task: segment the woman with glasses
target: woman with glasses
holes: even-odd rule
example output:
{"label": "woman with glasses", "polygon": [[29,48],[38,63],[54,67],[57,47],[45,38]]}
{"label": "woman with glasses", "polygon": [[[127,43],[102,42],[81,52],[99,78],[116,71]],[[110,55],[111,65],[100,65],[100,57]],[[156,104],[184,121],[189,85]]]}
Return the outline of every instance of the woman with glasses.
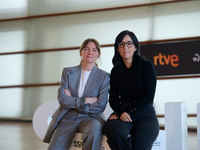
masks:
{"label": "woman with glasses", "polygon": [[112,69],[110,79],[110,88],[109,103],[114,112],[110,116],[106,123],[105,128],[106,135],[108,140],[107,141],[109,145],[112,150],[151,150],[153,144],[156,139],[159,132],[159,126],[156,114],[153,105],[154,97],[156,86],[156,74],[152,63],[140,56],[139,49],[140,47],[137,38],[133,32],[126,30],[120,33],[116,38],[114,46],[115,52],[114,56],[112,61],[114,66]]}
{"label": "woman with glasses", "polygon": [[106,106],[108,97],[109,87],[109,74],[102,70],[97,67],[96,61],[100,56],[100,46],[98,42],[94,39],[86,39],[80,48],[80,56],[82,57],[81,64],[77,66],[65,68],[63,70],[61,80],[61,84],[58,90],[58,101],[60,105],[59,107],[53,115],[52,120],[49,126],[46,134],[43,140],[45,142],[50,143],[48,149],[49,150],[69,150],[72,144],[72,142],[77,132],[82,133],[82,137],[83,143],[81,145],[83,150],[98,150],[100,146],[102,137],[102,129],[105,122],[103,114],[102,114]]}

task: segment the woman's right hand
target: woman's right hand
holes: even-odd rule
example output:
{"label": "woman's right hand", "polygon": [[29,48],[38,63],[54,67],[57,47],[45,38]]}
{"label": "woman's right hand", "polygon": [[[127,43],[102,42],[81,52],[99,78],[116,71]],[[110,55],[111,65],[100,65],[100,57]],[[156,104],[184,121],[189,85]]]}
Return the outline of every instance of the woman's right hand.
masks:
{"label": "woman's right hand", "polygon": [[65,95],[70,96],[71,96],[71,93],[69,89],[64,89]]}
{"label": "woman's right hand", "polygon": [[97,102],[97,98],[93,97],[87,97],[85,100],[85,104],[92,104],[96,102]]}
{"label": "woman's right hand", "polygon": [[109,120],[118,119],[118,116],[115,114],[114,114],[110,116],[109,119]]}

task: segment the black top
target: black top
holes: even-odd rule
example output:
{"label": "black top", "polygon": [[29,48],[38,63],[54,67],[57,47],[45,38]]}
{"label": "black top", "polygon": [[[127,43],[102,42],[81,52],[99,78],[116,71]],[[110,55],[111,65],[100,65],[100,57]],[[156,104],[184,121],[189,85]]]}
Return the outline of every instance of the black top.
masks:
{"label": "black top", "polygon": [[[140,67],[135,67],[133,64],[131,68],[127,68],[124,63],[123,63],[121,67],[121,71],[118,70],[117,67],[113,67],[111,72],[110,81],[110,89],[109,102],[111,107],[115,112],[118,117],[120,117],[123,112],[127,112],[128,113],[130,112],[135,113],[142,109],[147,105],[151,103],[153,103],[156,85],[156,75],[152,62],[147,60],[143,60],[141,63]],[[124,104],[129,105],[131,109],[127,109],[127,107],[124,107]]]}

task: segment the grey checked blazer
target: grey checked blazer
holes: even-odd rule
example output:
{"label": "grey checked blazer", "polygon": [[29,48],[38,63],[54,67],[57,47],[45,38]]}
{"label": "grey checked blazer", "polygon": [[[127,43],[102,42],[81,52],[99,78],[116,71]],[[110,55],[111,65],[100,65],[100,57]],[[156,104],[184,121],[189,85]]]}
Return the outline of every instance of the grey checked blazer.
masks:
{"label": "grey checked blazer", "polygon": [[[109,87],[109,74],[106,72],[100,69],[95,65],[91,72],[84,90],[83,95],[82,97],[78,97],[78,91],[80,80],[82,70],[82,66],[81,65],[73,67],[65,68],[64,67],[62,74],[61,80],[61,84],[58,90],[58,100],[60,105],[59,107],[52,116],[52,119],[45,136],[43,140],[43,142],[49,143],[55,128],[60,120],[70,109],[77,108],[79,109],[80,113],[88,114],[90,116],[98,120],[103,126],[105,122],[105,121],[103,113],[107,104],[108,99]],[[92,104],[84,104],[85,102],[85,98],[87,97],[97,97],[98,99],[96,103]],[[65,88],[69,89],[71,93],[71,96],[66,96],[64,90]]]}

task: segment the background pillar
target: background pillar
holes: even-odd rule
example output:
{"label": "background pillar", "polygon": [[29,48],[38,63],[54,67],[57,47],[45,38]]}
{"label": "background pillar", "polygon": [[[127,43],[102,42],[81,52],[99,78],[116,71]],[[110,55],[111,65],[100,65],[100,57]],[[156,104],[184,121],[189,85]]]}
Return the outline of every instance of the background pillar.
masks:
{"label": "background pillar", "polygon": [[166,150],[187,150],[187,134],[188,136],[187,127],[187,116],[186,103],[180,102],[168,102],[170,103],[165,103],[165,122],[166,140]]}

